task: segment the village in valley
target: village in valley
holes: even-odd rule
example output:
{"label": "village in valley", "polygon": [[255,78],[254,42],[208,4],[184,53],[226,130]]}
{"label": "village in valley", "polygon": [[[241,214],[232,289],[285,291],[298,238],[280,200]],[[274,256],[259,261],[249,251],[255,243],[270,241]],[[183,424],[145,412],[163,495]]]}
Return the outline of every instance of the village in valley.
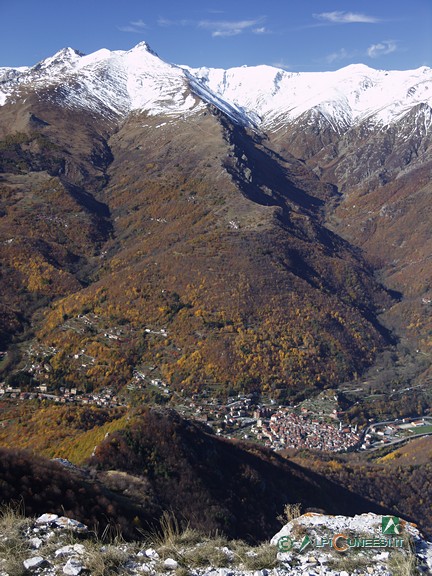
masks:
{"label": "village in valley", "polygon": [[[117,392],[108,387],[89,392],[62,386],[55,390],[50,390],[48,384],[38,383],[30,391],[0,383],[0,399],[8,401],[45,401],[61,404],[76,404],[94,406],[102,408],[126,408],[130,406],[133,395],[137,399],[144,390],[158,396],[160,404],[168,403],[185,417],[200,421],[211,427],[214,433],[224,437],[256,442],[276,451],[291,449],[307,449],[334,452],[377,449],[389,444],[398,443],[416,435],[432,434],[432,418],[427,417],[371,423],[361,431],[357,426],[345,422],[344,413],[340,406],[337,392],[329,389],[294,406],[280,406],[273,399],[259,400],[252,394],[232,396],[225,401],[205,393],[189,395],[172,390],[159,376],[155,365],[135,368],[132,380],[123,391]],[[30,370],[40,375],[44,368],[44,363],[31,365]]]}
{"label": "village in valley", "polygon": [[[20,372],[32,381],[22,383],[0,382],[0,400],[12,402],[28,401],[86,405],[107,409],[126,408],[144,403],[168,404],[185,417],[206,423],[216,434],[224,437],[256,442],[274,450],[305,449],[335,452],[343,452],[359,450],[371,450],[402,441],[419,434],[432,434],[432,419],[427,417],[380,422],[369,421],[368,426],[360,430],[346,416],[344,403],[337,391],[329,389],[323,391],[317,396],[289,406],[279,404],[276,399],[260,397],[253,394],[230,396],[224,399],[208,390],[192,395],[183,390],[170,389],[156,365],[137,365],[128,384],[120,390],[105,385],[96,389],[80,389],[71,385],[53,385],[51,359],[58,350],[33,341],[26,350],[26,364]],[[91,342],[99,342],[109,346],[115,346],[131,336],[131,329],[124,326],[104,327],[96,314],[81,314],[74,318],[67,319],[61,329],[70,329],[78,333],[91,332]],[[89,345],[73,352],[70,358],[77,372],[86,382],[86,371],[98,365],[98,359]],[[159,327],[148,327],[144,330],[148,338],[167,338],[167,329]],[[1,353],[0,361],[7,361],[7,353]],[[7,422],[0,422],[3,427]]]}
{"label": "village in valley", "polygon": [[356,448],[361,441],[356,426],[343,425],[337,407],[337,397],[333,391],[324,391],[315,402],[309,400],[296,407],[278,406],[273,400],[266,404],[258,403],[252,394],[231,397],[225,402],[218,398],[210,397],[206,394],[195,394],[189,397],[171,391],[161,379],[154,376],[148,378],[141,369],[135,371],[133,381],[128,385],[125,393],[117,394],[110,388],[104,388],[96,392],[83,392],[73,388],[60,387],[58,390],[50,392],[46,384],[40,384],[28,392],[0,383],[0,399],[14,401],[48,401],[61,404],[70,404],[93,405],[106,408],[128,407],[130,399],[127,394],[137,394],[144,387],[151,388],[185,416],[206,423],[217,435],[257,442],[275,450],[291,448],[306,448],[336,452],[342,452]]}

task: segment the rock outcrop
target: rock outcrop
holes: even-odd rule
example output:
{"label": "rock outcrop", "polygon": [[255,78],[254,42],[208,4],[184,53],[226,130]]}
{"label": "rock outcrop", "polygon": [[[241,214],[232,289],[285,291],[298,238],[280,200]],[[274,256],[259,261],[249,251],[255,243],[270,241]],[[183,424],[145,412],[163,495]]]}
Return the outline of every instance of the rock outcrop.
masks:
{"label": "rock outcrop", "polygon": [[371,513],[363,514],[352,517],[307,513],[289,522],[272,538],[271,543],[279,548],[278,558],[283,564],[292,566],[292,574],[338,574],[344,576],[351,574],[380,575],[413,574],[430,574],[432,570],[432,543],[425,540],[415,525],[392,516],[382,516]]}

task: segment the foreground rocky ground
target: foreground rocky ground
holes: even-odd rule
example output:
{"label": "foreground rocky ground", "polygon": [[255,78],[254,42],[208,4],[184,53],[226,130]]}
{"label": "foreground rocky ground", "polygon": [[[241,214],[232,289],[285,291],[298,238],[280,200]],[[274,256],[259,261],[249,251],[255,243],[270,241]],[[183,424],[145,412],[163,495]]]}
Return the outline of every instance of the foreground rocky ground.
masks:
{"label": "foreground rocky ground", "polygon": [[36,519],[24,519],[9,509],[3,512],[0,525],[0,576],[38,575],[42,576],[55,575],[75,576],[88,574],[102,576],[114,574],[148,575],[171,574],[178,576],[301,576],[348,576],[352,575],[409,576],[432,573],[432,544],[424,539],[414,525],[403,522],[384,536],[382,516],[368,514],[352,517],[306,514],[290,521],[272,538],[271,543],[252,547],[240,541],[228,541],[220,537],[207,538],[191,530],[181,530],[176,522],[167,515],[162,534],[154,534],[140,542],[126,542],[111,532],[106,539],[97,539],[86,526],[72,519],[51,514],[45,514]]}

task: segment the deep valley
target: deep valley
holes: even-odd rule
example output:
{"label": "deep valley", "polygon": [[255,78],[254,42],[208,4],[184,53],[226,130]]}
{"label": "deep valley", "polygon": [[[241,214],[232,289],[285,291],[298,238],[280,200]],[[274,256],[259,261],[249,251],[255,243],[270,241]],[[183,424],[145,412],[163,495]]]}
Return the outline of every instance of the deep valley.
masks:
{"label": "deep valley", "polygon": [[[0,426],[2,500],[23,497],[30,514],[47,512],[43,478],[53,477],[51,511],[58,511],[68,492],[66,511],[93,526],[111,514],[130,536],[131,525],[150,528],[167,507],[199,529],[259,540],[277,529],[276,518],[287,502],[331,513],[388,512],[416,521],[426,533],[432,534],[430,475],[432,302],[431,172],[432,129],[431,70],[425,67],[405,74],[354,66],[333,73],[345,97],[341,100],[319,79],[260,66],[266,70],[232,69],[219,81],[220,71],[186,69],[163,62],[144,42],[126,53],[101,51],[86,57],[68,48],[30,69],[0,69]],[[391,86],[397,94],[375,110],[363,107],[364,93]],[[370,428],[383,421],[394,427],[374,430],[377,452],[364,448]],[[298,95],[304,83],[314,93],[309,108]],[[254,93],[253,74],[262,74],[262,92]],[[44,458],[65,458],[76,467],[63,467]],[[238,78],[251,82],[250,90],[234,88]],[[426,436],[412,439],[418,422]]]}

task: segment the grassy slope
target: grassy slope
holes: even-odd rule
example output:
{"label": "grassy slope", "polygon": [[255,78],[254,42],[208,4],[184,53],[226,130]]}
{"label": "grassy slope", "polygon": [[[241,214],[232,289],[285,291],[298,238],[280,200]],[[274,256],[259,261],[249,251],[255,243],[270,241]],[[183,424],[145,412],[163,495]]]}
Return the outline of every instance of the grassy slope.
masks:
{"label": "grassy slope", "polygon": [[29,403],[25,402],[14,406],[9,403],[2,403],[0,407],[2,423],[0,430],[0,445],[8,448],[23,449],[51,458],[58,457],[64,457],[76,464],[81,464],[90,457],[95,446],[100,443],[107,434],[124,426],[127,418],[123,410],[108,410],[75,406],[67,407],[48,404]]}

